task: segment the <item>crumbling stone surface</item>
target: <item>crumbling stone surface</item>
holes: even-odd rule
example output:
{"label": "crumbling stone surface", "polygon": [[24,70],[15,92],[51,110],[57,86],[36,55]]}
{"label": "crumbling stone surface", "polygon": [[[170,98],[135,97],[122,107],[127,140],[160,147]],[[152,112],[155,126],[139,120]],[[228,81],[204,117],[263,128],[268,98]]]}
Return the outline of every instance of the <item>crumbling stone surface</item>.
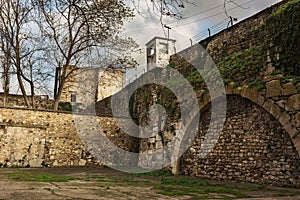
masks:
{"label": "crumbling stone surface", "polygon": [[[210,120],[210,110],[202,113],[199,128],[199,132],[193,145],[183,156],[180,164],[182,173],[190,175],[223,180],[237,180],[258,183],[291,186],[299,186],[300,182],[299,159],[299,155],[289,135],[272,115],[253,103],[249,101],[236,96],[230,96],[228,99],[228,113],[223,131],[220,133],[218,141],[211,152],[204,158],[200,157],[201,146],[208,133],[208,128]],[[215,142],[209,140],[205,142],[214,144]]]}

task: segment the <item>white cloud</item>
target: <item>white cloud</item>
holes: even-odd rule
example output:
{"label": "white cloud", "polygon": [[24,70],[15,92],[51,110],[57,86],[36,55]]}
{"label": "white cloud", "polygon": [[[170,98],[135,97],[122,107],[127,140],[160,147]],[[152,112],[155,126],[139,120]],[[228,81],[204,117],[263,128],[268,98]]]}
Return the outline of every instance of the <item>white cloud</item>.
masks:
{"label": "white cloud", "polygon": [[[188,47],[190,44],[190,39],[192,39],[193,43],[197,42],[202,39],[208,36],[208,28],[210,28],[213,33],[227,27],[229,20],[225,13],[224,6],[224,0],[194,0],[196,6],[191,4],[185,5],[185,9],[183,10],[183,14],[186,18],[181,20],[177,20],[173,18],[164,18],[163,22],[172,28],[170,31],[170,38],[177,40],[176,44],[178,45],[175,47],[179,50]],[[125,25],[126,35],[130,36],[137,41],[141,48],[145,48],[145,44],[151,39],[156,36],[164,37],[166,36],[163,30],[159,16],[147,11],[147,9],[142,10],[143,16],[137,14],[133,20]],[[237,19],[240,21],[251,16],[260,11],[280,1],[281,0],[234,0],[234,3],[228,3],[226,7],[227,14]],[[128,77],[133,80],[137,75],[144,72],[145,62],[145,52],[137,56],[137,57],[141,65],[138,69],[129,70],[127,74]],[[140,4],[140,8],[147,8],[145,1]],[[224,23],[217,24],[222,21]]]}

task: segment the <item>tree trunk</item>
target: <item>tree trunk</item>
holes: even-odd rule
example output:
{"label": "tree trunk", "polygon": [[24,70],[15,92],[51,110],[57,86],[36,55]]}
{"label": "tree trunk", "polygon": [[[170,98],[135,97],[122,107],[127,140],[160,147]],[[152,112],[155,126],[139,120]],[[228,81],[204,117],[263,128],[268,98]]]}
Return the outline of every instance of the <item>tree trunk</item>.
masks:
{"label": "tree trunk", "polygon": [[3,105],[6,106],[8,102],[9,92],[9,85],[10,81],[9,74],[9,65],[7,61],[4,65],[3,83],[3,92],[4,90],[3,99]]}
{"label": "tree trunk", "polygon": [[20,70],[16,70],[18,71],[17,73],[17,77],[20,88],[25,102],[25,104],[29,109],[30,107],[30,103],[28,99],[24,85],[22,79],[21,72]]}
{"label": "tree trunk", "polygon": [[[4,54],[5,56],[3,63],[3,92],[4,90],[3,99],[3,105],[6,106],[8,102],[9,92],[10,77],[9,76],[10,62],[11,56],[8,42],[4,42],[4,39],[2,39],[1,42],[2,48],[6,53]],[[5,51],[6,49],[7,51],[7,52]]]}
{"label": "tree trunk", "polygon": [[57,111],[59,106],[59,104],[63,90],[64,85],[66,80],[67,72],[67,67],[64,67],[69,65],[66,65],[61,68],[62,72],[62,74],[58,77],[60,77],[58,81],[58,87],[56,95],[54,97],[54,103],[53,107],[54,111]]}
{"label": "tree trunk", "polygon": [[34,84],[32,80],[30,83],[31,90],[31,94],[32,108],[35,109],[35,98],[34,100],[35,95],[34,88]]}
{"label": "tree trunk", "polygon": [[[9,80],[6,79],[9,77],[4,77],[4,84],[3,88],[4,92],[3,97],[3,105],[6,106],[7,106],[8,102],[9,92]],[[6,76],[5,74],[4,76]]]}

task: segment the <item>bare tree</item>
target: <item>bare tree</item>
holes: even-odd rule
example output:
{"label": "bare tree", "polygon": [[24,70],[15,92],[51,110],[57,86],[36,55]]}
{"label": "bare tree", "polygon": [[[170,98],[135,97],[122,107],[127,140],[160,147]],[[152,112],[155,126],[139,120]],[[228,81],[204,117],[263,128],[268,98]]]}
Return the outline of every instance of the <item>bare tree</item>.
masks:
{"label": "bare tree", "polygon": [[56,62],[57,68],[61,69],[59,83],[55,92],[54,97],[55,101],[54,106],[54,110],[57,110],[64,86],[73,70],[67,70],[66,66],[76,66],[81,63],[95,51],[99,51],[97,48],[103,46],[104,41],[116,35],[123,24],[123,19],[132,17],[133,14],[130,8],[125,6],[124,2],[117,0],[108,0],[104,1],[98,0],[68,0],[64,1],[54,0],[36,0],[36,2],[42,15],[44,20],[43,29],[42,28],[43,34],[47,36],[52,52],[46,53]]}
{"label": "bare tree", "polygon": [[135,9],[140,13],[141,9],[145,9],[144,7],[142,8],[142,3],[146,4],[146,8],[149,12],[152,12],[162,17],[162,16],[166,16],[173,17],[177,19],[179,19],[183,18],[182,10],[186,7],[187,4],[191,4],[196,5],[195,3],[188,0],[142,0],[144,1],[138,0],[131,0],[131,2]]}
{"label": "bare tree", "polygon": [[9,44],[4,37],[1,36],[1,60],[2,66],[1,66],[3,71],[2,72],[1,80],[2,78],[3,95],[3,105],[6,106],[8,102],[9,91],[10,81],[10,67],[11,63],[10,58],[10,48]]}
{"label": "bare tree", "polygon": [[[0,22],[1,26],[0,31],[2,41],[1,46],[3,54],[6,60],[4,68],[4,72],[7,73],[10,66],[14,68],[17,77],[18,83],[22,93],[25,103],[27,107],[31,107],[27,94],[26,89],[24,82],[29,80],[24,74],[24,68],[25,70],[24,61],[25,59],[36,51],[32,44],[33,38],[30,31],[33,25],[33,21],[31,19],[31,13],[34,8],[30,1],[22,0],[0,0],[0,7],[1,11],[0,16]],[[4,77],[5,86],[6,94],[8,91],[8,82],[7,76]],[[34,93],[31,94],[34,95]]]}

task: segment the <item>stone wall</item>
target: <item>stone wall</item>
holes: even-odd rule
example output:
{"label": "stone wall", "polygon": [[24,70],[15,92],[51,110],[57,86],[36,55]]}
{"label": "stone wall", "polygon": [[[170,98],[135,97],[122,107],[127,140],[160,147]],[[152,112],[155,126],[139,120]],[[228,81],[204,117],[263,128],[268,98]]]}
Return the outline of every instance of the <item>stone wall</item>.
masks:
{"label": "stone wall", "polygon": [[[202,153],[206,154],[205,149],[202,144],[204,138],[210,138],[206,135],[209,124],[212,127],[218,127],[220,122],[210,124],[211,111],[209,108],[211,100],[209,93],[205,93],[199,100],[201,118],[199,124],[200,131],[196,134],[196,138],[193,144],[183,156],[180,160],[170,165],[169,169],[176,173],[216,179],[243,181],[284,186],[300,187],[300,138],[299,121],[298,116],[300,111],[299,104],[299,98],[300,88],[292,82],[281,84],[279,80],[280,76],[270,76],[265,79],[267,85],[266,89],[258,91],[256,87],[250,87],[247,85],[235,88],[233,83],[228,84],[225,89],[227,96],[227,113],[225,125],[223,131],[217,132],[213,129],[209,129],[217,136],[206,142],[204,146],[213,148],[212,152],[203,158],[199,158]],[[166,97],[167,89],[152,85],[148,85],[139,89],[135,94],[133,98],[136,104],[133,107],[135,115],[133,116],[141,126],[145,126],[149,121],[149,108],[154,104],[158,102],[166,108],[168,118],[165,122],[164,127],[158,127],[161,121],[151,122],[157,125],[153,128],[153,132],[157,132],[158,128],[163,131],[157,133],[155,137],[141,139],[139,150],[142,152],[153,152],[167,146],[172,142],[179,140],[178,145],[174,147],[181,151],[186,147],[180,146],[186,144],[185,136],[178,134],[178,130],[182,127],[182,120],[180,117],[180,110],[178,106],[172,107],[167,105],[174,105],[174,96],[169,93]],[[143,160],[139,164],[147,169],[149,161]],[[184,134],[189,135],[188,131]],[[169,158],[161,158],[166,160]]]}
{"label": "stone wall", "polygon": [[[169,168],[175,172],[181,172],[185,174],[215,179],[243,181],[268,184],[299,187],[300,123],[300,80],[298,75],[291,72],[300,66],[292,64],[288,67],[279,61],[286,54],[295,55],[292,49],[283,52],[281,46],[274,46],[274,37],[270,32],[277,24],[270,24],[270,19],[275,17],[278,21],[288,19],[283,16],[292,13],[299,13],[299,0],[291,0],[281,2],[234,26],[212,37],[200,42],[214,60],[223,78],[226,93],[229,97],[227,101],[228,111],[224,130],[217,133],[220,137],[213,138],[210,146],[214,147],[213,151],[201,160],[199,156],[205,149],[201,149],[201,143],[206,132],[205,128],[209,122],[210,112],[207,108],[211,102],[217,100],[211,98],[204,81],[191,63],[202,61],[204,72],[208,71],[203,60],[203,51],[199,51],[198,44],[171,57],[170,66],[179,71],[192,86],[197,97],[201,111],[200,130],[197,135],[193,146],[187,152],[178,163],[173,163]],[[169,145],[171,141],[179,140],[184,143],[184,137],[178,137],[177,130],[183,125],[180,116],[180,108],[176,99],[171,91],[158,85],[144,85],[136,91],[132,98],[133,102],[132,109],[133,116],[139,125],[146,125],[149,121],[149,109],[154,104],[159,104],[165,107],[168,117],[164,127],[154,127],[153,131],[162,130],[154,137],[141,139],[140,152],[152,151],[153,152]],[[181,79],[170,79],[169,84],[180,85]],[[299,30],[293,35],[296,42],[299,38]],[[290,22],[296,27],[300,22],[295,20]],[[147,161],[143,160],[142,166],[147,167]],[[294,56],[294,60],[299,61],[299,56]],[[153,76],[156,81],[161,78]],[[212,124],[212,126],[217,128],[218,124]],[[210,74],[212,80],[215,74]],[[186,58],[192,62],[189,64]],[[288,64],[290,60],[285,60]],[[182,88],[183,93],[186,88]],[[180,150],[181,146],[176,146]],[[136,84],[138,80],[132,84]]]}
{"label": "stone wall", "polygon": [[[48,95],[36,95],[34,98],[35,101],[35,105],[37,109],[52,109],[53,107],[53,100],[50,99]],[[12,94],[11,93],[8,97],[8,100],[6,105],[5,106],[10,107],[21,107],[26,108],[26,105],[24,99],[22,95]],[[4,105],[3,102],[3,93],[0,93],[0,106],[4,106]],[[31,102],[31,98],[29,95],[28,97]]]}
{"label": "stone wall", "polygon": [[122,70],[111,69],[93,68],[82,68],[71,66],[67,69],[70,74],[67,79],[63,89],[61,98],[61,102],[65,102],[80,103],[87,107],[94,102],[99,101],[114,94],[118,92],[123,88],[124,82],[124,71]]}
{"label": "stone wall", "polygon": [[[265,25],[270,16],[274,13],[283,5],[293,0],[283,0],[275,5],[264,10],[228,28],[213,36],[199,42],[199,44],[203,46],[213,59],[215,63],[222,61],[226,56],[243,51],[244,50],[259,46],[263,44],[269,40],[273,36],[269,34],[269,30],[265,29]],[[183,52],[193,51],[193,48],[188,48]]]}
{"label": "stone wall", "polygon": [[211,111],[209,105],[202,111],[199,127],[199,131],[192,146],[189,149],[182,157],[180,161],[180,170],[183,174],[221,180],[231,180],[252,182],[262,184],[270,184],[284,186],[300,186],[300,159],[299,154],[294,145],[289,134],[283,128],[277,119],[256,104],[246,99],[236,96],[228,96],[227,101],[227,106],[228,110],[226,120],[223,131],[219,133],[218,141],[214,146],[213,151],[209,152],[207,156],[203,158],[200,157],[201,148],[204,139],[207,135],[211,115]]}
{"label": "stone wall", "polygon": [[[89,134],[88,130],[91,128],[88,124],[80,128],[87,135],[80,135],[75,122],[84,118],[94,116],[76,114],[41,111],[25,109],[0,108],[0,165],[2,166],[41,167],[46,166],[50,167],[69,166],[101,165],[100,161],[94,158],[99,155],[92,155],[87,149],[93,151],[93,147],[85,145],[82,138]],[[112,118],[102,117],[96,117],[99,126],[112,143],[120,148],[130,151],[134,151],[134,146],[130,141],[132,139],[123,133]],[[95,133],[93,139],[97,141]],[[115,157],[111,157],[113,162]],[[103,149],[103,154],[104,155],[105,149]],[[93,152],[99,153],[98,150]]]}

